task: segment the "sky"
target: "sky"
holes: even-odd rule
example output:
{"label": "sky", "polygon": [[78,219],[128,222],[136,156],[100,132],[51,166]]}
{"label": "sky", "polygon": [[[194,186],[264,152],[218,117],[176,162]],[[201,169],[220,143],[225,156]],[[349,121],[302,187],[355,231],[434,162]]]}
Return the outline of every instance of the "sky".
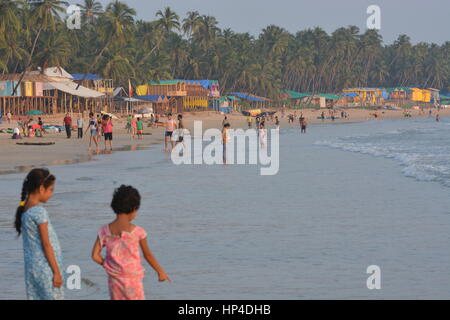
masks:
{"label": "sky", "polygon": [[[155,20],[155,12],[168,6],[173,10],[183,19],[188,11],[198,11],[202,14],[212,15],[219,21],[219,25],[222,29],[229,28],[237,32],[248,32],[256,37],[263,28],[271,24],[275,24],[293,33],[297,31],[319,26],[329,33],[340,27],[355,25],[363,32],[367,29],[366,22],[369,16],[366,12],[369,5],[379,5],[381,14],[381,33],[386,44],[392,43],[401,34],[407,34],[415,44],[421,41],[440,44],[450,40],[450,0],[120,0],[137,10],[137,18],[145,20]],[[111,1],[105,0],[99,0],[104,5]],[[73,3],[80,2],[80,0],[68,0]]]}

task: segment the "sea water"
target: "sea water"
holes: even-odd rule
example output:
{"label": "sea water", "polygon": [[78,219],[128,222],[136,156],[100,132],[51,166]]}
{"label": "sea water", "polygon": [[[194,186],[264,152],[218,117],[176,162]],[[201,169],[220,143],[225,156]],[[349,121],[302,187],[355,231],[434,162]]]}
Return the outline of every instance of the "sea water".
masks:
{"label": "sea water", "polygon": [[[310,125],[307,135],[301,135],[298,127],[280,129],[280,170],[276,176],[261,176],[258,165],[197,165],[175,166],[161,146],[130,152],[119,152],[98,157],[96,161],[49,168],[57,177],[55,196],[46,205],[62,246],[65,266],[74,265],[80,266],[82,281],[80,290],[66,290],[66,299],[108,299],[107,279],[103,270],[90,259],[91,251],[99,227],[115,218],[109,206],[113,190],[121,184],[130,184],[138,188],[142,196],[142,205],[135,223],[147,230],[149,246],[174,283],[159,283],[153,270],[146,264],[145,290],[148,299],[365,299],[450,298],[450,123],[447,118],[438,124],[431,118],[398,120],[382,120],[360,123],[325,125]],[[23,270],[22,242],[12,227],[15,209],[18,203],[24,174],[0,175],[0,299],[22,299],[26,298]],[[381,290],[367,289],[367,267],[378,265],[381,271]]]}

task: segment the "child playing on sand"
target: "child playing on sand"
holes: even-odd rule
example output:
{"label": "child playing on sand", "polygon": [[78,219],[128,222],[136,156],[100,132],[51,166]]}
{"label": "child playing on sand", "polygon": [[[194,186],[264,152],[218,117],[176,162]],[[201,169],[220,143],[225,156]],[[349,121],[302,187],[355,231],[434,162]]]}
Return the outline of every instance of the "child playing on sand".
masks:
{"label": "child playing on sand", "polygon": [[[151,252],[147,243],[147,234],[143,229],[130,223],[137,217],[141,198],[139,193],[134,187],[122,185],[115,190],[111,204],[111,207],[117,216],[115,220],[109,224],[104,225],[99,231],[92,253],[92,259],[97,263],[102,265],[108,275],[108,283],[111,300],[145,300],[143,284],[144,269],[141,263],[141,259],[139,249],[141,249],[144,257],[157,273],[160,281],[172,281],[170,279]],[[102,247],[106,247],[106,255],[104,259],[101,254]]]}
{"label": "child playing on sand", "polygon": [[46,209],[38,204],[45,203],[53,196],[56,178],[46,169],[41,169],[37,168],[30,171],[23,183],[21,195],[21,201],[16,211],[15,224],[15,228],[19,235],[22,234],[25,266],[25,277],[27,297],[31,300],[60,300],[64,298],[62,286],[63,282],[62,271],[62,261],[61,250],[57,236],[50,221]]}

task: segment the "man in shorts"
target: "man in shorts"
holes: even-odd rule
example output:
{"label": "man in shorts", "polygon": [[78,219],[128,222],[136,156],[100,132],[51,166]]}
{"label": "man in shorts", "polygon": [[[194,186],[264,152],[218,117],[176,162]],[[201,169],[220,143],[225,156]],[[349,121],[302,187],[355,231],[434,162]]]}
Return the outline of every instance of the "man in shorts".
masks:
{"label": "man in shorts", "polygon": [[170,138],[171,142],[172,150],[174,147],[174,141],[172,141],[172,138],[174,130],[177,129],[177,125],[175,120],[173,119],[172,118],[172,114],[170,113],[169,112],[167,121],[165,125],[166,128],[165,133],[165,152],[168,152],[168,143]]}
{"label": "man in shorts", "polygon": [[104,115],[102,121],[102,125],[105,141],[105,150],[107,150],[107,144],[109,141],[109,145],[111,152],[112,150],[113,130],[113,126],[111,118],[107,115]]}

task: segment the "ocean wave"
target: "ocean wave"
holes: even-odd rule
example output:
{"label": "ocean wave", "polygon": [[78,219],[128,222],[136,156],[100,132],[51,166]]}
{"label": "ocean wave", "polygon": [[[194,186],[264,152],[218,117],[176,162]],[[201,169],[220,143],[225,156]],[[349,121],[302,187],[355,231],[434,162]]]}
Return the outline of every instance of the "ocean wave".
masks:
{"label": "ocean wave", "polygon": [[[356,153],[365,154],[377,157],[382,157],[395,160],[403,167],[402,172],[405,176],[414,178],[419,181],[433,181],[441,183],[450,188],[450,141],[450,137],[446,138],[447,142],[442,140],[442,135],[439,134],[427,140],[423,139],[423,134],[431,131],[422,128],[419,130],[398,130],[397,138],[392,137],[392,132],[387,132],[383,134],[378,134],[363,138],[361,136],[349,137],[318,141],[314,144],[317,146],[322,146]],[[414,138],[414,134],[419,132],[422,134],[421,139]],[[405,140],[406,136],[410,140]]]}

